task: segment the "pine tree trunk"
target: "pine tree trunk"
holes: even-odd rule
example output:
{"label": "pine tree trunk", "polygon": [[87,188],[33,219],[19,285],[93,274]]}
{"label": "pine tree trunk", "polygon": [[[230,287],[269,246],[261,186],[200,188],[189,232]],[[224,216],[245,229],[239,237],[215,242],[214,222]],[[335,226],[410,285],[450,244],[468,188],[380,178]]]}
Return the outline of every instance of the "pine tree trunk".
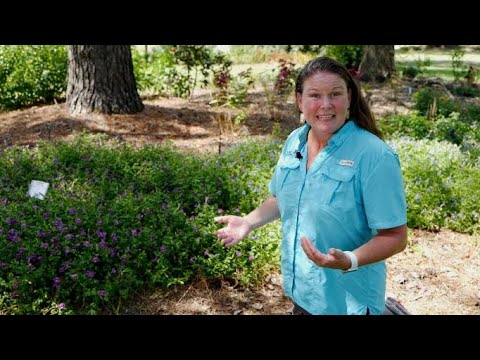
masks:
{"label": "pine tree trunk", "polygon": [[68,81],[66,98],[68,109],[71,114],[82,114],[95,112],[109,114],[136,113],[142,111],[144,107],[137,90],[134,74],[130,46],[126,45],[68,45],[68,52],[69,63],[68,72]]}
{"label": "pine tree trunk", "polygon": [[392,77],[395,72],[394,49],[394,45],[364,45],[363,50],[363,57],[360,66],[361,74],[362,72],[361,80],[366,81],[384,82]]}

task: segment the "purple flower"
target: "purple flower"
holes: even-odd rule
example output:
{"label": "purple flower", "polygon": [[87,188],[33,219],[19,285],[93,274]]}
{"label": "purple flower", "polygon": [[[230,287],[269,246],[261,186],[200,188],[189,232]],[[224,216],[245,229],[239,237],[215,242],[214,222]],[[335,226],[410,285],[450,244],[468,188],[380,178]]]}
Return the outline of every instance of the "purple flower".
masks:
{"label": "purple flower", "polygon": [[66,307],[64,303],[59,303],[58,305],[57,303],[57,308],[60,310],[64,310]]}
{"label": "purple flower", "polygon": [[78,274],[76,273],[72,274],[70,276],[72,280],[77,280],[78,278]]}
{"label": "purple flower", "polygon": [[237,257],[241,257],[242,255],[243,254],[239,251],[235,251],[237,252],[235,253]]}
{"label": "purple flower", "polygon": [[11,241],[15,243],[17,243],[21,240],[20,239],[18,236],[18,231],[15,229],[10,229],[7,234],[7,238]]}
{"label": "purple flower", "polygon": [[250,254],[248,259],[251,263],[255,258],[256,257],[252,254]]}
{"label": "purple flower", "polygon": [[168,249],[167,248],[167,247],[162,245],[160,248],[160,252],[162,253],[166,253]]}
{"label": "purple flower", "polygon": [[102,289],[98,291],[98,295],[101,297],[105,297],[107,294],[108,293],[104,290]]}
{"label": "purple flower", "polygon": [[95,272],[88,270],[87,271],[86,269],[85,274],[88,278],[93,279],[95,275]]}
{"label": "purple flower", "polygon": [[74,215],[76,212],[74,208],[72,207],[71,206],[68,210],[68,214],[70,215]]}
{"label": "purple flower", "polygon": [[16,259],[22,258],[21,257],[25,252],[25,248],[21,247],[17,250]]}
{"label": "purple flower", "polygon": [[53,287],[55,288],[59,288],[61,283],[61,279],[59,277],[55,277],[53,280]]}
{"label": "purple flower", "polygon": [[9,218],[6,220],[7,224],[11,225],[15,225],[18,222],[17,219],[13,218]]}

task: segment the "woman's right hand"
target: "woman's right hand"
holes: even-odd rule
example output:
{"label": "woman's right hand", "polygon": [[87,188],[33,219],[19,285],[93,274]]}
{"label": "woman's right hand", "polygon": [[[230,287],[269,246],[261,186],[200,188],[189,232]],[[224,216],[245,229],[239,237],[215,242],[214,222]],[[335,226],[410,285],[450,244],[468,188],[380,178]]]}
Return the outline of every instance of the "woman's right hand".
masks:
{"label": "woman's right hand", "polygon": [[215,233],[217,236],[226,247],[230,247],[236,244],[245,238],[252,230],[252,226],[244,217],[227,215],[228,216],[223,216],[215,217],[214,219],[216,222],[225,223],[228,225],[216,231]]}

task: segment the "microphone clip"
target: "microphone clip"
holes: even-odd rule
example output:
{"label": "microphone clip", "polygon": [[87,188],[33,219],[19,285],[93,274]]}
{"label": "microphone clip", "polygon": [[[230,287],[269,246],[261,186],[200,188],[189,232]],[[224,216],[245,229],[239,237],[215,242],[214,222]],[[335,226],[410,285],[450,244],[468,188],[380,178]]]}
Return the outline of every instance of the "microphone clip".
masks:
{"label": "microphone clip", "polygon": [[296,158],[300,160],[304,159],[303,158],[303,157],[300,151],[297,151],[295,155],[295,159]]}

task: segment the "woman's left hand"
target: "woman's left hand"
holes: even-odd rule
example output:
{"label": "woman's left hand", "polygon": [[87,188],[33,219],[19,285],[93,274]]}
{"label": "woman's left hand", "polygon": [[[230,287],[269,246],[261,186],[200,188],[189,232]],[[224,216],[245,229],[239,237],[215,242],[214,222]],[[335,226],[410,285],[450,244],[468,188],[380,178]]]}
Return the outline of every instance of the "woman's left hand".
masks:
{"label": "woman's left hand", "polygon": [[333,248],[329,249],[327,254],[324,254],[317,249],[314,245],[311,240],[304,236],[301,239],[301,245],[307,256],[311,260],[318,266],[322,267],[345,270],[351,267],[351,260],[342,250]]}

